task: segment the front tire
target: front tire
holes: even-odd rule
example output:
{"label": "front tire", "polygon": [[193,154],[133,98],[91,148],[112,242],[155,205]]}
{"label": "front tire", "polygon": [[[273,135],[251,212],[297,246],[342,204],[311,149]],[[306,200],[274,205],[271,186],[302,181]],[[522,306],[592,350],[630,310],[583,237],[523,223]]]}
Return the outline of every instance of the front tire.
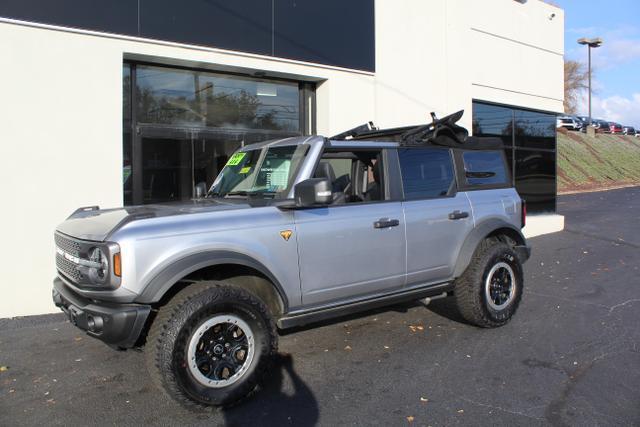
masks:
{"label": "front tire", "polygon": [[266,373],[277,351],[277,335],[275,325],[265,304],[249,291],[219,282],[204,282],[189,286],[176,294],[168,304],[161,308],[150,329],[145,353],[148,370],[153,381],[171,397],[185,406],[228,406],[251,394]]}
{"label": "front tire", "polygon": [[463,318],[470,323],[480,327],[490,328],[502,326],[510,320],[517,310],[523,293],[523,272],[521,262],[512,247],[494,238],[482,241],[475,253],[468,268],[455,282],[454,295],[458,310]]}

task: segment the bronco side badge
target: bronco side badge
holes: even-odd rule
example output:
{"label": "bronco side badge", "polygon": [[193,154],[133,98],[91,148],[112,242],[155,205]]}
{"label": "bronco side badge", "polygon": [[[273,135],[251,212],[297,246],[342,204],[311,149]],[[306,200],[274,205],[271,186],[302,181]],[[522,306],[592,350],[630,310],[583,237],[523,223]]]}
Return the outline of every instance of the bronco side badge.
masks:
{"label": "bronco side badge", "polygon": [[280,232],[281,237],[286,241],[288,241],[292,235],[293,234],[292,230],[285,230]]}

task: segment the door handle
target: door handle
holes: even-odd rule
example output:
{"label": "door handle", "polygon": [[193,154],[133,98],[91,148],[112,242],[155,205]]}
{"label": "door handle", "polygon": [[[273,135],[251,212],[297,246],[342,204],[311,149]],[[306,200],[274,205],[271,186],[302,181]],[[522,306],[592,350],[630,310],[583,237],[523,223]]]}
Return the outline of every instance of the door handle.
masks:
{"label": "door handle", "polygon": [[458,210],[456,210],[448,214],[448,218],[451,220],[456,220],[465,218],[469,217],[469,213],[467,212],[462,212]]}
{"label": "door handle", "polygon": [[395,219],[381,218],[373,224],[376,229],[386,228],[398,226],[400,223],[398,219]]}

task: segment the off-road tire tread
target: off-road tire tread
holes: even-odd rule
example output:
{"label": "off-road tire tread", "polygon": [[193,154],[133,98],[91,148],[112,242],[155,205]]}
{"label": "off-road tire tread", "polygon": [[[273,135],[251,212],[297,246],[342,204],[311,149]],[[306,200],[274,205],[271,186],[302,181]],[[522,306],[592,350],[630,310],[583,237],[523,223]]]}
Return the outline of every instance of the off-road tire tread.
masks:
{"label": "off-road tire tread", "polygon": [[[457,309],[462,317],[468,322],[479,327],[486,328],[493,328],[505,325],[510,321],[511,316],[501,321],[496,321],[487,316],[483,301],[478,288],[484,286],[483,277],[487,262],[494,254],[505,251],[511,252],[518,261],[517,256],[511,247],[507,244],[495,238],[487,238],[482,241],[477,248],[469,265],[463,274],[456,280],[454,290],[454,297]],[[515,306],[519,303],[521,296],[521,292],[516,296]]]}
{"label": "off-road tire tread", "polygon": [[223,403],[222,406],[228,407],[236,404],[251,394],[267,373],[277,351],[278,345],[278,337],[275,324],[266,305],[256,296],[246,290],[221,282],[207,281],[192,284],[177,293],[167,304],[160,308],[149,330],[145,352],[145,361],[150,378],[153,384],[184,407],[191,410],[209,409],[211,406],[192,400],[180,387],[171,366],[172,360],[173,346],[183,324],[172,322],[182,313],[182,309],[192,301],[199,298],[209,298],[209,302],[214,302],[222,298],[227,299],[232,298],[251,306],[267,323],[268,347],[262,354],[261,358],[267,359],[256,363],[265,363],[265,369],[256,370],[252,378],[243,384],[243,397],[233,401]]}

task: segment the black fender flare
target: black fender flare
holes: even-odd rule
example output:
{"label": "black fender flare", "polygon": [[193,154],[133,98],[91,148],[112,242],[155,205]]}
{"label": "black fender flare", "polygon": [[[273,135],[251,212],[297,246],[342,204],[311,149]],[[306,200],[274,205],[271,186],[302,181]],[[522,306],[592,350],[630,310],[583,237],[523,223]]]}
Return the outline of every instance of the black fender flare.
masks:
{"label": "black fender flare", "polygon": [[247,255],[235,252],[222,250],[211,250],[201,252],[187,256],[176,261],[167,266],[157,274],[146,285],[142,293],[136,298],[136,302],[149,304],[158,302],[173,285],[188,275],[201,269],[218,265],[229,264],[239,265],[252,268],[258,271],[266,277],[274,286],[281,299],[285,312],[287,312],[289,305],[287,297],[280,283],[271,272],[268,268],[258,261]]}
{"label": "black fender flare", "polygon": [[[470,263],[478,245],[488,236],[498,230],[504,230],[506,234],[514,240],[517,246],[526,246],[526,240],[520,229],[509,223],[501,219],[496,218],[492,218],[478,224],[469,234],[466,238],[459,253],[454,270],[453,278],[458,278],[466,269]],[[521,261],[525,262],[526,258]]]}

